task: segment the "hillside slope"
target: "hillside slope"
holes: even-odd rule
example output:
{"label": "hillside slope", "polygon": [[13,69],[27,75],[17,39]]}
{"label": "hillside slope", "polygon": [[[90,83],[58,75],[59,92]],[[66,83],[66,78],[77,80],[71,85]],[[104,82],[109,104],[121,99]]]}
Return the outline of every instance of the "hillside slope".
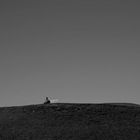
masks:
{"label": "hillside slope", "polygon": [[79,104],[59,103],[50,104],[44,105],[45,104],[23,106],[15,107],[4,107],[0,108],[0,140],[140,140],[140,107],[136,105],[116,104]]}

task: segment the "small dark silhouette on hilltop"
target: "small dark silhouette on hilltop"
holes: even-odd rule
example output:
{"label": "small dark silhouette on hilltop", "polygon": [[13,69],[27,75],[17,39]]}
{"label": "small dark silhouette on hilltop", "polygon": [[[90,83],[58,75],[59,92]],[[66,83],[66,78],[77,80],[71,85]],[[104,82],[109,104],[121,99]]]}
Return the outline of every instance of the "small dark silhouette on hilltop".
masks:
{"label": "small dark silhouette on hilltop", "polygon": [[46,99],[44,103],[45,104],[50,104],[51,102],[47,96]]}
{"label": "small dark silhouette on hilltop", "polygon": [[0,140],[140,140],[140,107],[139,105],[124,103],[109,103],[97,104],[63,103],[54,103],[50,105],[39,104],[37,105],[32,105],[12,107],[0,107]]}

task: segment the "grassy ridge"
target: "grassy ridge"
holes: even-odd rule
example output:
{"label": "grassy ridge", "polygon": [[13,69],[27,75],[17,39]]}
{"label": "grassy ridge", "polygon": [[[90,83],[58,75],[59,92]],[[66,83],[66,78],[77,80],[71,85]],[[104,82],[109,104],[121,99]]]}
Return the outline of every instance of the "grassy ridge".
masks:
{"label": "grassy ridge", "polygon": [[56,103],[53,104],[44,105],[42,104],[38,105],[34,105],[14,107],[6,107],[0,108],[0,140],[140,140],[140,106],[121,104],[78,104]]}

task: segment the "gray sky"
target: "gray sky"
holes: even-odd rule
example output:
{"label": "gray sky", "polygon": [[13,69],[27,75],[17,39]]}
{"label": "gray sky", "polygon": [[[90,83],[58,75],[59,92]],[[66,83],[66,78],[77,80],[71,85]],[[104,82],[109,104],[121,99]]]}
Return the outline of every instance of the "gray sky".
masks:
{"label": "gray sky", "polygon": [[140,10],[138,1],[133,0],[93,0],[25,0],[1,0],[0,3],[0,81],[0,106],[7,106],[43,103],[45,96],[59,99],[60,102],[80,102],[87,103],[110,102],[127,102],[140,103],[140,47]]}

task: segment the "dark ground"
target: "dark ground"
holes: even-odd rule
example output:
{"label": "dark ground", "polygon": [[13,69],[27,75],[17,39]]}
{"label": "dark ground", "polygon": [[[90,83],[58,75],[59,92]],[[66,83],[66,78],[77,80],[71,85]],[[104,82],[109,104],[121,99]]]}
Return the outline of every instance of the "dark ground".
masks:
{"label": "dark ground", "polygon": [[86,104],[52,103],[54,104],[49,104],[43,105],[45,104],[23,106],[13,107],[0,107],[0,140],[140,140],[140,106],[133,104],[119,104],[115,103],[97,104]]}

